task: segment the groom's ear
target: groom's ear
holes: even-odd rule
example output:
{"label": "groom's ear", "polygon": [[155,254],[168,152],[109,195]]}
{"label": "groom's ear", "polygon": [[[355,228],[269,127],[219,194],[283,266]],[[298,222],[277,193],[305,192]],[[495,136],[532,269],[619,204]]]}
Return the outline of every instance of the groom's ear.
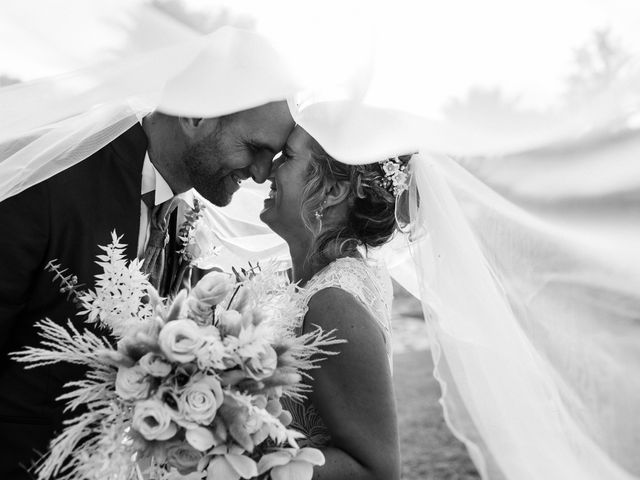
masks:
{"label": "groom's ear", "polygon": [[205,118],[189,117],[178,117],[178,122],[180,127],[183,132],[187,137],[191,138],[195,137],[202,128]]}
{"label": "groom's ear", "polygon": [[350,182],[346,181],[335,181],[328,188],[326,197],[325,202],[326,207],[334,206],[342,203],[348,198],[350,191]]}

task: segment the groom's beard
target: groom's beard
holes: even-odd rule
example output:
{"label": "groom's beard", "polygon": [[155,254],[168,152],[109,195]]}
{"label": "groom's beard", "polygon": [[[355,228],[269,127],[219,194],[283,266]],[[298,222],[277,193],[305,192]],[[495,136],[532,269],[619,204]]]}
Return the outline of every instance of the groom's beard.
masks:
{"label": "groom's beard", "polygon": [[184,154],[182,163],[186,168],[191,184],[199,194],[215,205],[220,206],[225,206],[229,204],[235,189],[231,189],[229,183],[231,180],[219,164],[223,157],[224,153],[220,146],[219,136],[217,130],[208,137],[195,144],[190,146]]}

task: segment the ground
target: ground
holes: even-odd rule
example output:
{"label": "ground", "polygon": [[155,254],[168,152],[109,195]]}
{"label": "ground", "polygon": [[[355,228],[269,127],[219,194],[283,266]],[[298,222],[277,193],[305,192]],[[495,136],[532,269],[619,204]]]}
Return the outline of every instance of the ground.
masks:
{"label": "ground", "polygon": [[444,421],[441,407],[438,401],[440,397],[440,388],[432,374],[433,364],[428,345],[427,336],[419,302],[397,287],[392,324],[394,337],[394,382],[397,401],[402,459],[402,480],[475,480],[480,479],[463,444],[454,438]]}

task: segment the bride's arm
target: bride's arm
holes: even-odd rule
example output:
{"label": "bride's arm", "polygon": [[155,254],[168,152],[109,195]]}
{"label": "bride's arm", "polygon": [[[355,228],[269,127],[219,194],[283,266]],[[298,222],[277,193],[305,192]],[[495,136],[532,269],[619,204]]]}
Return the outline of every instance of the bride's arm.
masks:
{"label": "bride's arm", "polygon": [[315,468],[313,478],[326,480],[357,479],[396,480],[400,477],[399,445],[395,402],[389,364],[382,333],[374,318],[352,295],[340,289],[330,288],[319,292],[312,297],[304,323],[304,332],[313,330],[316,324],[326,331],[336,329],[336,336],[349,342],[334,347],[340,355],[331,356],[320,363],[321,368],[313,371],[311,400],[317,409],[330,433],[332,440],[331,446],[323,449],[326,460],[325,466]]}

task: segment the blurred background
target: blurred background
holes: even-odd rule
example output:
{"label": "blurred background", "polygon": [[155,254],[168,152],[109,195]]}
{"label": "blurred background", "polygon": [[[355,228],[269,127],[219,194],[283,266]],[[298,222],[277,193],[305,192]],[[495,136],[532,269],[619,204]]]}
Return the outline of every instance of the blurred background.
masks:
{"label": "blurred background", "polygon": [[440,387],[432,374],[433,364],[420,302],[398,284],[394,282],[394,300],[392,321],[394,362],[394,380],[397,402],[402,458],[402,472],[404,480],[468,480],[480,478],[463,444],[454,437],[444,421],[442,409],[438,401],[440,397]]}

